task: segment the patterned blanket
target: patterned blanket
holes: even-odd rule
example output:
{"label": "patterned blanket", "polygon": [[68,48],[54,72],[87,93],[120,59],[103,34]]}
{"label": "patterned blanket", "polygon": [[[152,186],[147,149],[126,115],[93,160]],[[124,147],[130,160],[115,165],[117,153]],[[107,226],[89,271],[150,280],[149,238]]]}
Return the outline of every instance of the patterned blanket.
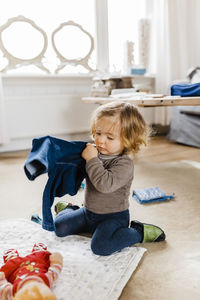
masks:
{"label": "patterned blanket", "polygon": [[125,285],[136,268],[146,249],[139,247],[132,247],[126,248],[121,251],[108,256],[98,256],[92,253],[90,246],[90,238],[83,236],[75,235],[62,238],[56,237],[54,233],[45,230],[38,224],[25,219],[9,219],[0,221],[0,266],[3,262],[3,251],[10,248],[16,248],[21,256],[26,255],[30,253],[34,243],[41,242],[47,245],[49,252],[59,251],[63,255],[64,261],[63,269],[60,276],[55,284],[54,292],[59,300],[111,300],[118,299]]}

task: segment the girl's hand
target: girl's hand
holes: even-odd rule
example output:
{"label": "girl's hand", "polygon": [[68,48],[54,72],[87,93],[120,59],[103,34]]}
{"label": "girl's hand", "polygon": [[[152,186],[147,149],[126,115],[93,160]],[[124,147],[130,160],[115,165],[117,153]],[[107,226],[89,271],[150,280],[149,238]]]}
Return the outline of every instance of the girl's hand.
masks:
{"label": "girl's hand", "polygon": [[98,152],[96,148],[96,147],[91,144],[87,144],[81,155],[86,161],[87,162],[91,159],[98,156]]}

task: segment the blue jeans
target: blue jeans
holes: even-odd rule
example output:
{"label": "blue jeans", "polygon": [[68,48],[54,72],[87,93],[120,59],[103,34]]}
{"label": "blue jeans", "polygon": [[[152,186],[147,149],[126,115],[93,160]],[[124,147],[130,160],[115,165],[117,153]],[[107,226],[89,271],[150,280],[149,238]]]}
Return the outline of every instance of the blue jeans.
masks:
{"label": "blue jeans", "polygon": [[134,244],[141,242],[142,238],[141,234],[133,228],[129,228],[129,209],[121,212],[105,214],[96,214],[91,212],[84,207],[77,210],[73,210],[70,208],[65,209],[56,216],[55,221],[55,234],[60,237],[76,234],[84,232],[88,232],[92,233],[91,248],[93,252],[98,255],[109,255],[126,247],[128,247]]}

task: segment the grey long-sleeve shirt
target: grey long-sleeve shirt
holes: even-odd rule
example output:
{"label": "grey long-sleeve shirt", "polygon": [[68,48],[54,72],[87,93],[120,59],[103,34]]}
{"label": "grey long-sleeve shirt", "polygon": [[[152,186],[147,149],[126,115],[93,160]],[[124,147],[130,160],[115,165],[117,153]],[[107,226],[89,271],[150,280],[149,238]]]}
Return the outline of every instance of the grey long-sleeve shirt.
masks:
{"label": "grey long-sleeve shirt", "polygon": [[127,155],[112,156],[102,155],[101,154],[97,157],[93,158],[86,163],[86,171],[88,175],[86,178],[85,203],[84,204],[87,209],[95,213],[99,214],[103,214],[123,211],[129,208],[129,199],[130,189],[133,178],[133,173],[134,169],[133,162]]}

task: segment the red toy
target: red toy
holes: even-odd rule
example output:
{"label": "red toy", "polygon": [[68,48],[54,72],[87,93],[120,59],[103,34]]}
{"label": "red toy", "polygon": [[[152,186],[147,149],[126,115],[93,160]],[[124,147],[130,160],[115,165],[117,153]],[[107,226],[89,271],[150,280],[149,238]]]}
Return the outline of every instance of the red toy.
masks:
{"label": "red toy", "polygon": [[63,259],[60,253],[50,253],[45,245],[41,243],[35,244],[32,250],[32,253],[24,257],[19,256],[18,251],[14,249],[10,249],[4,252],[4,265],[0,269],[0,300],[56,300],[56,297],[51,290],[51,286],[57,278],[60,272],[61,272]]}

